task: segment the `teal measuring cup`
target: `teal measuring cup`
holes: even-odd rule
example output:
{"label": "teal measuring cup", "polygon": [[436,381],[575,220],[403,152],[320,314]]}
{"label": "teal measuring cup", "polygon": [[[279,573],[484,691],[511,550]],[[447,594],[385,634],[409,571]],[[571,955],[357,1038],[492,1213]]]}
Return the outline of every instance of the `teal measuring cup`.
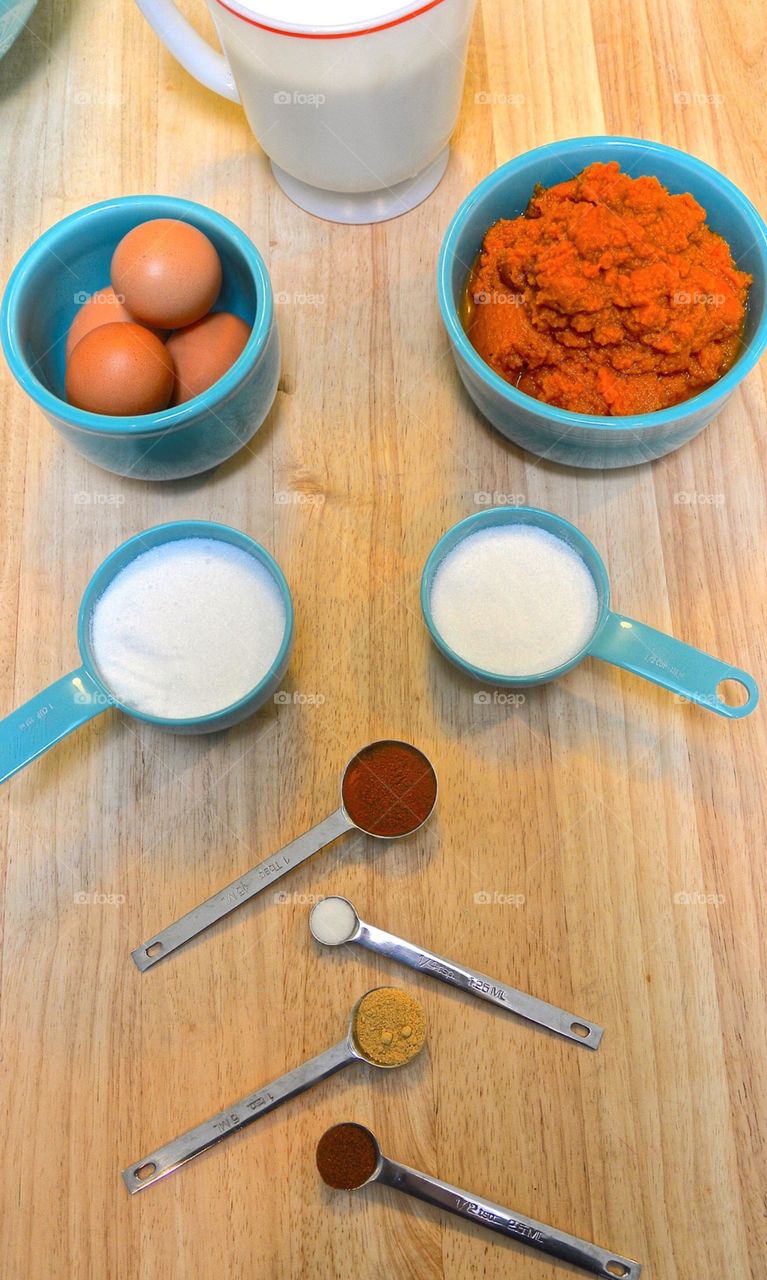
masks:
{"label": "teal measuring cup", "polygon": [[[610,587],[606,568],[594,545],[577,527],[553,513],[530,507],[489,508],[466,518],[447,531],[431,551],[422,574],[420,598],[423,615],[433,641],[448,660],[474,678],[485,683],[517,688],[541,685],[562,676],[587,657],[595,657],[629,671],[715,713],[735,720],[753,712],[760,698],[755,680],[746,672],[651,627],[610,609]],[[553,669],[524,676],[503,675],[477,667],[454,651],[441,636],[431,612],[431,593],[435,574],[446,555],[462,540],[481,529],[514,523],[537,527],[561,539],[581,557],[592,576],[598,595],[597,622],[588,643],[568,662]],[[745,690],[747,697],[740,705],[730,705],[721,697],[720,688],[725,681],[734,681]]]}
{"label": "teal measuring cup", "polygon": [[[203,521],[181,521],[157,525],[125,541],[102,562],[85,589],[78,616],[77,637],[83,665],[55,682],[0,721],[0,783],[6,780],[77,728],[109,708],[116,708],[133,718],[180,734],[198,734],[224,730],[251,715],[276,691],[286,669],[292,647],[294,616],[290,591],[283,572],[270,554],[259,544],[245,534],[226,525]],[[215,539],[230,544],[250,554],[268,570],[278,588],[285,607],[285,629],[279,652],[264,678],[240,700],[213,713],[194,718],[172,719],[141,713],[120,701],[100,675],[91,642],[91,618],[96,602],[113,579],[136,557],[158,545],[189,538]]]}

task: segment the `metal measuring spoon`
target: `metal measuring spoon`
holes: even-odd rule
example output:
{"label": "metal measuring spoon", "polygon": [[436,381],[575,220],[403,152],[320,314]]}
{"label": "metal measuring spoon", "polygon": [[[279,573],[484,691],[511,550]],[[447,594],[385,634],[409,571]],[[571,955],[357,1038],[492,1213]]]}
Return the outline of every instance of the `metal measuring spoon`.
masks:
{"label": "metal measuring spoon", "polygon": [[[405,965],[546,1028],[568,1039],[594,1050],[598,1049],[603,1033],[603,1028],[467,967],[460,965],[363,921],[350,901],[340,895],[323,899],[314,905],[309,916],[309,927],[316,941],[324,945],[336,946],[354,943]],[[331,903],[335,908],[333,919],[323,920]]]}
{"label": "metal measuring spoon", "polygon": [[[393,988],[372,988],[355,1003],[350,1016],[347,1034],[343,1040],[300,1066],[243,1098],[232,1106],[166,1144],[123,1170],[122,1177],[129,1192],[133,1194],[156,1182],[225,1138],[240,1131],[257,1119],[351,1064],[359,1061],[384,1070],[394,1069],[407,1063],[387,1063],[377,1061],[363,1050],[358,1041],[355,1028],[358,1014],[365,1001],[377,992],[391,990],[400,996],[400,992]],[[413,1061],[422,1048],[421,1043],[406,1061]],[[411,997],[412,1005],[419,1003]]]}
{"label": "metal measuring spoon", "polygon": [[[437,781],[433,766],[424,753],[409,743],[385,739],[368,744],[353,756],[346,765],[342,779],[340,807],[331,815],[266,859],[132,951],[132,958],[139,969],[144,971],[272,884],[340,836],[355,829],[377,839],[397,839],[414,833],[429,819],[436,803]],[[373,752],[385,746],[404,749],[424,767],[419,782],[426,778],[433,786],[432,806],[424,818],[408,809],[408,795],[392,791],[390,817],[400,818],[400,828],[394,832],[369,829],[361,819],[347,785],[353,769],[360,767]]]}
{"label": "metal measuring spoon", "polygon": [[[506,1237],[515,1239],[542,1253],[565,1261],[591,1274],[613,1280],[617,1277],[634,1280],[640,1276],[641,1264],[606,1250],[594,1244],[470,1194],[450,1184],[394,1161],[383,1155],[377,1139],[370,1130],[359,1124],[345,1123],[334,1126],[323,1135],[317,1147],[317,1167],[326,1184],[336,1189],[355,1190],[375,1182],[395,1189],[468,1221],[481,1225]],[[362,1156],[365,1167],[374,1166],[371,1173],[360,1180],[335,1177],[335,1159],[344,1156],[345,1145],[355,1139],[356,1156]]]}

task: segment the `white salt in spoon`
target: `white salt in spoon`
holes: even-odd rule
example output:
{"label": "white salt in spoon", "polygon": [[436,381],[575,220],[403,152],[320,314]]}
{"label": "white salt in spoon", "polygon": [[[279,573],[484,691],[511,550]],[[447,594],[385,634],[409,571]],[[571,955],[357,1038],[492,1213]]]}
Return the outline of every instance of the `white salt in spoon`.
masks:
{"label": "white salt in spoon", "polygon": [[[317,1167],[324,1182],[335,1190],[355,1190],[373,1183],[382,1184],[508,1238],[514,1239],[541,1253],[565,1261],[587,1273],[610,1280],[637,1280],[641,1273],[641,1264],[563,1231],[532,1219],[388,1158],[382,1153],[377,1139],[367,1127],[352,1123],[335,1125],[322,1136],[317,1148]],[[351,1175],[341,1179],[335,1176],[340,1161],[343,1169],[348,1147],[353,1141],[357,1164],[364,1157],[358,1177],[353,1177],[354,1169],[344,1169]],[[363,1175],[372,1166],[371,1173]]]}
{"label": "white salt in spoon", "polygon": [[363,921],[349,900],[341,896],[326,897],[314,905],[309,916],[309,927],[316,941],[327,946],[338,946],[353,943],[396,961],[552,1031],[595,1051],[599,1046],[604,1030],[599,1026],[469,968],[455,963]]}

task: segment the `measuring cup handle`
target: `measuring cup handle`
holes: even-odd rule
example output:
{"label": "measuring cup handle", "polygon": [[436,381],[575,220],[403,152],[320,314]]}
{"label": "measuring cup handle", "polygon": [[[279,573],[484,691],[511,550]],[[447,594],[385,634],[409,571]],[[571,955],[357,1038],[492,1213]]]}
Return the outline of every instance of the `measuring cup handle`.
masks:
{"label": "measuring cup handle", "polygon": [[[590,647],[592,655],[647,679],[677,694],[681,699],[690,701],[727,718],[738,719],[750,714],[756,707],[759,697],[758,685],[749,674],[654,628],[610,611]],[[739,683],[749,694],[743,705],[727,705],[717,693],[720,684],[728,679]]]}
{"label": "measuring cup handle", "polygon": [[46,751],[71,732],[112,705],[108,697],[99,687],[85,668],[80,668],[55,682],[0,721],[0,784]]}

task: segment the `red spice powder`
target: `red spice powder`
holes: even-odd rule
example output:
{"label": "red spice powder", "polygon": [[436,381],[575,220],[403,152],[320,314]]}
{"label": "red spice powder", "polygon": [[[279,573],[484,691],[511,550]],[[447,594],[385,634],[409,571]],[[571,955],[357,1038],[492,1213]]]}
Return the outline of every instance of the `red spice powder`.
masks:
{"label": "red spice powder", "polygon": [[367,746],[354,757],[345,771],[342,788],[343,805],[356,826],[372,835],[393,837],[407,834],[421,825],[430,814],[436,801],[437,781],[433,767],[424,753],[408,743],[382,739]]}
{"label": "red spice powder", "polygon": [[332,1188],[352,1190],[361,1186],[371,1177],[377,1165],[378,1155],[375,1142],[367,1129],[354,1123],[343,1123],[330,1128],[319,1141],[316,1153],[317,1168],[324,1182]]}

